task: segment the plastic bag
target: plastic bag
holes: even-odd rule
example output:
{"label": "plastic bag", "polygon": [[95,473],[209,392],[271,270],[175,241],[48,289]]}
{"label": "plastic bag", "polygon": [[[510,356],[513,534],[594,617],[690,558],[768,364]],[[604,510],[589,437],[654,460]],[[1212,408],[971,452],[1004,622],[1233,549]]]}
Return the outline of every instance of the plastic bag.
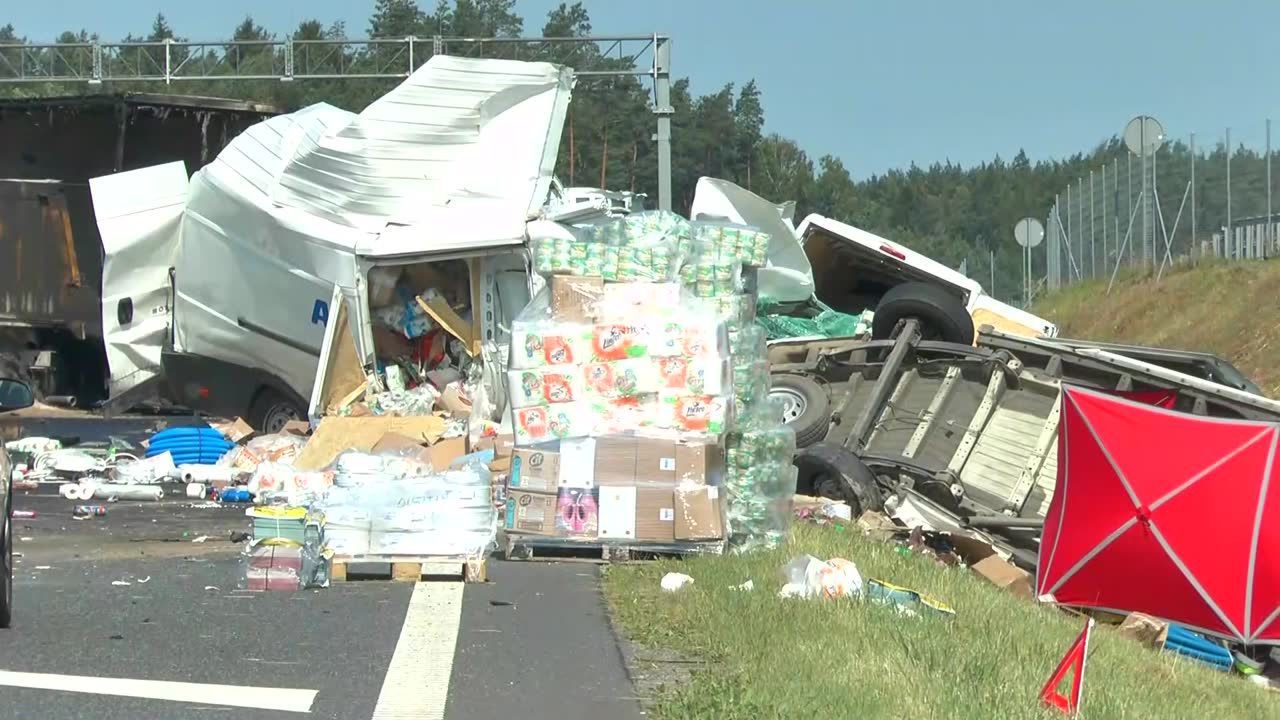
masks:
{"label": "plastic bag", "polygon": [[827,561],[823,561],[811,555],[793,557],[782,570],[785,584],[779,593],[779,597],[791,597],[806,598],[819,597],[823,599],[852,598],[862,596],[864,584],[856,565],[852,562],[841,558],[833,558]]}
{"label": "plastic bag", "polygon": [[245,444],[234,448],[218,460],[217,466],[230,466],[235,473],[251,473],[263,462],[291,464],[296,460],[307,442],[306,438],[286,433],[271,434],[254,437]]}

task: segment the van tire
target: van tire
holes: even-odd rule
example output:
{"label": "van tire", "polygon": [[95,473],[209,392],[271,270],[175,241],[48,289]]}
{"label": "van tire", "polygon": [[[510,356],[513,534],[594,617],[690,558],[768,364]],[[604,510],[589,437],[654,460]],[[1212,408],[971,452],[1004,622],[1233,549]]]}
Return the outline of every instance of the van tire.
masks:
{"label": "van tire", "polygon": [[883,499],[874,474],[857,456],[847,449],[834,443],[820,442],[798,452],[794,462],[800,473],[796,492],[844,502],[849,505],[855,519],[865,512],[883,510]]}
{"label": "van tire", "polygon": [[809,377],[795,374],[780,373],[771,375],[771,384],[770,397],[778,398],[786,403],[784,410],[784,423],[791,427],[795,433],[797,448],[803,448],[814,444],[825,438],[830,426],[830,399],[826,390],[818,383]]}
{"label": "van tire", "polygon": [[894,331],[900,321],[911,318],[920,320],[923,340],[937,340],[964,345],[973,345],[975,337],[974,322],[959,298],[937,285],[920,282],[911,282],[893,287],[883,295],[875,311],[872,326],[873,338],[879,340],[891,339]]}
{"label": "van tire", "polygon": [[247,422],[261,434],[273,434],[281,431],[285,423],[291,420],[306,420],[306,410],[280,392],[264,387],[256,395],[249,408]]}

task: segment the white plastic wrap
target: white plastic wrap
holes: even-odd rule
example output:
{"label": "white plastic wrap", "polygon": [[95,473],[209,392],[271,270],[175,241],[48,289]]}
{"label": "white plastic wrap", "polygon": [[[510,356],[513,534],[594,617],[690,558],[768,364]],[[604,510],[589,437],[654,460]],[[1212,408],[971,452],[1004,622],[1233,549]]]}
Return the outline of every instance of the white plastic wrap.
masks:
{"label": "white plastic wrap", "polygon": [[441,472],[411,458],[390,454],[382,455],[348,452],[339,456],[333,466],[334,484],[314,506],[326,515],[326,538],[330,548],[340,555],[383,555],[474,556],[486,554],[495,544],[497,513],[493,501],[490,474],[480,464],[471,464]]}

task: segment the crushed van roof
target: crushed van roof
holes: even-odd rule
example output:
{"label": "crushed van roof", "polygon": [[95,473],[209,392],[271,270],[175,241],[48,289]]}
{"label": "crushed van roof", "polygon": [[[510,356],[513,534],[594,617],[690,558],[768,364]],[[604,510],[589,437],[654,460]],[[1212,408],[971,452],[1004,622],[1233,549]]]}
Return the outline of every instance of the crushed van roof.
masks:
{"label": "crushed van roof", "polygon": [[356,114],[322,103],[260,122],[236,138],[194,181],[202,191],[193,195],[188,209],[203,216],[201,205],[220,206],[218,224],[236,223],[227,206],[249,206],[245,221],[261,224],[263,212],[287,231],[370,256],[391,256],[476,249],[521,243],[526,221],[536,216],[548,193],[573,81],[573,70],[553,64],[436,56],[386,95]]}

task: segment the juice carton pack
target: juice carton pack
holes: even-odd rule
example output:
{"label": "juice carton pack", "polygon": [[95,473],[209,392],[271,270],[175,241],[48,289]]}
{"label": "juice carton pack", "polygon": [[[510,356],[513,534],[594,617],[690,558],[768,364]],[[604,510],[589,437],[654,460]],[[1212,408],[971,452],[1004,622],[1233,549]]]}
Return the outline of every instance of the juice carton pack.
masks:
{"label": "juice carton pack", "polygon": [[724,364],[713,358],[688,358],[684,356],[654,358],[658,373],[658,379],[661,390],[678,391],[696,395],[721,395],[724,390]]}
{"label": "juice carton pack", "polygon": [[656,392],[660,389],[659,371],[654,359],[648,358],[607,362],[589,363],[583,367],[583,379],[586,391],[591,395],[604,398],[621,398]]}
{"label": "juice carton pack", "polygon": [[621,398],[597,398],[590,403],[592,434],[597,435],[623,434],[640,430],[656,428],[662,410],[657,393]]}
{"label": "juice carton pack", "polygon": [[583,403],[561,403],[552,405],[515,408],[513,414],[515,437],[517,445],[527,445],[590,435],[592,414],[590,406]]}
{"label": "juice carton pack", "polygon": [[725,433],[730,399],[719,395],[695,395],[668,391],[660,394],[661,411],[657,423],[659,427],[674,430],[683,434],[706,436],[717,436]]}
{"label": "juice carton pack", "polygon": [[515,369],[528,369],[549,366],[571,365],[589,360],[589,333],[586,326],[571,324],[535,323],[517,322],[512,333],[512,344],[511,367]]}
{"label": "juice carton pack", "polygon": [[597,324],[592,328],[590,349],[593,361],[602,362],[641,358],[648,355],[652,332],[645,322],[618,322]]}
{"label": "juice carton pack", "polygon": [[508,371],[508,391],[513,408],[520,408],[541,405],[575,402],[584,398],[584,383],[582,377],[581,367],[577,365],[565,365],[519,370]]}

